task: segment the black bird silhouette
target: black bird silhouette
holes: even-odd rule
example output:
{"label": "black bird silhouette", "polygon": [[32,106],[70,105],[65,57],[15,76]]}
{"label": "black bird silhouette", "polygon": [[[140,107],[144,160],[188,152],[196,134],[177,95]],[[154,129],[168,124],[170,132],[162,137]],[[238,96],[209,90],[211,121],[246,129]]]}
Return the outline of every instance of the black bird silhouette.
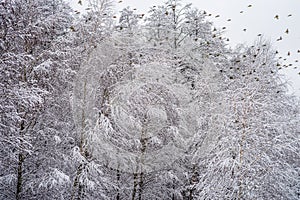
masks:
{"label": "black bird silhouette", "polygon": [[231,19],[226,20],[229,21],[231,21]]}
{"label": "black bird silhouette", "polygon": [[276,40],[278,41],[282,40],[282,36],[281,36]]}
{"label": "black bird silhouette", "polygon": [[220,15],[216,15],[215,18],[221,17],[220,16]]}
{"label": "black bird silhouette", "polygon": [[274,18],[278,20],[279,19],[279,15],[275,15],[275,17]]}
{"label": "black bird silhouette", "polygon": [[74,33],[75,29],[73,26],[72,26],[70,27],[71,31],[73,31]]}
{"label": "black bird silhouette", "polygon": [[263,35],[261,34],[256,35],[259,36],[259,37]]}
{"label": "black bird silhouette", "polygon": [[285,32],[287,35],[289,32],[289,30],[287,28]]}
{"label": "black bird silhouette", "polygon": [[289,14],[288,17],[291,17],[292,15],[293,14]]}
{"label": "black bird silhouette", "polygon": [[288,56],[292,55],[290,53],[290,50],[287,54]]}
{"label": "black bird silhouette", "polygon": [[251,3],[249,6],[248,4],[248,7],[252,7]]}
{"label": "black bird silhouette", "polygon": [[245,33],[247,29],[245,28],[243,30]]}
{"label": "black bird silhouette", "polygon": [[240,11],[240,13],[243,13],[245,11]]}

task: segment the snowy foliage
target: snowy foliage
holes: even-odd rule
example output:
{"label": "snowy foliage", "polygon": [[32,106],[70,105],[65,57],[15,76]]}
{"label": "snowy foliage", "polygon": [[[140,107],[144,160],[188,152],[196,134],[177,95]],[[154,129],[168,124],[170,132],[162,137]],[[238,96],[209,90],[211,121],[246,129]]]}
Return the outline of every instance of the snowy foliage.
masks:
{"label": "snowy foliage", "polygon": [[278,72],[278,61],[270,43],[261,38],[250,47],[241,45],[232,50],[227,47],[220,31],[212,30],[212,23],[207,21],[205,12],[194,8],[189,4],[185,5],[179,0],[171,0],[162,5],[152,7],[146,16],[128,8],[123,9],[118,22],[114,22],[111,0],[89,0],[85,14],[77,15],[63,0],[7,0],[0,3],[0,199],[167,199],[299,199],[300,181],[300,137],[299,123],[300,119],[299,100],[287,94],[287,86]]}

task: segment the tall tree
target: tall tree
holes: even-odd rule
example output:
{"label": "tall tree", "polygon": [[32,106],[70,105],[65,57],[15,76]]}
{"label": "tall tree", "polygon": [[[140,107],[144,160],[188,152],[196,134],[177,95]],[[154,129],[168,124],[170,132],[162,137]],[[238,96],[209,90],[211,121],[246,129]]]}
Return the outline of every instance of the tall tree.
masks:
{"label": "tall tree", "polygon": [[[217,134],[218,139],[216,145],[208,155],[203,157],[200,161],[201,178],[198,186],[199,198],[234,198],[239,199],[266,198],[277,199],[281,198],[290,199],[297,199],[297,190],[298,170],[295,164],[299,162],[295,160],[299,146],[295,141],[299,141],[297,126],[299,119],[299,110],[295,99],[287,96],[286,91],[285,84],[281,83],[278,74],[275,57],[275,52],[271,50],[270,45],[265,41],[259,41],[252,47],[246,48],[233,58],[232,65],[228,66],[226,73],[223,68],[221,73],[225,73],[228,81],[226,95],[221,103],[226,105],[226,110],[227,116],[223,118],[224,124],[220,126],[221,132]],[[214,188],[214,192],[211,192],[211,188]]]}
{"label": "tall tree", "polygon": [[37,127],[39,118],[46,108],[46,100],[49,99],[53,88],[56,84],[55,77],[57,70],[53,64],[49,52],[51,44],[57,37],[64,34],[71,20],[69,7],[60,1],[17,1],[5,1],[0,4],[1,16],[1,39],[0,43],[1,61],[1,100],[1,109],[5,115],[1,115],[1,138],[5,138],[1,143],[1,156],[4,162],[1,163],[1,194],[3,198],[9,199],[14,198],[19,199],[28,198],[28,192],[34,181],[29,178],[35,169],[28,167],[33,164],[30,159],[35,153],[35,142],[39,134]]}

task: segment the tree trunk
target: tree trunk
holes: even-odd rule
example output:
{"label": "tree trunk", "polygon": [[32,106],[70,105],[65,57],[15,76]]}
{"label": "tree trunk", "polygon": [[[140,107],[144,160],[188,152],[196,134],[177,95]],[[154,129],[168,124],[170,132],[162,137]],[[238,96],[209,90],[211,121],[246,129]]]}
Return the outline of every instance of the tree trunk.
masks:
{"label": "tree trunk", "polygon": [[134,175],[133,179],[134,177],[134,183],[132,195],[132,200],[136,199],[135,198],[136,193],[137,189],[137,173],[132,174]]}
{"label": "tree trunk", "polygon": [[121,174],[120,173],[119,167],[118,165],[117,173],[117,177],[118,187],[118,191],[117,195],[116,200],[120,200],[120,178]]}
{"label": "tree trunk", "polygon": [[17,178],[17,182],[16,195],[16,200],[19,200],[21,195],[22,189],[23,175],[23,171],[22,166],[23,168],[24,157],[22,153],[19,153],[18,160]]}
{"label": "tree trunk", "polygon": [[143,172],[140,173],[139,188],[139,195],[138,199],[141,200],[142,199],[143,185]]}

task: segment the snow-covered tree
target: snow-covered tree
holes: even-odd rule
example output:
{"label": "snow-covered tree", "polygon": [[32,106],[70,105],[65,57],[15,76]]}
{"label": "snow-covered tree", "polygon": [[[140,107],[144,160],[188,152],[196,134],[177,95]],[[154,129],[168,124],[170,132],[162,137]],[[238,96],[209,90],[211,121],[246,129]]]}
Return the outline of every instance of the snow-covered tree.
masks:
{"label": "snow-covered tree", "polygon": [[[286,84],[278,74],[278,61],[270,44],[264,40],[257,41],[250,47],[242,45],[232,50],[227,47],[221,32],[206,19],[206,12],[193,8],[191,4],[183,5],[181,0],[171,0],[160,6],[152,6],[147,17],[128,8],[122,10],[119,22],[114,22],[111,0],[89,0],[84,14],[75,13],[61,0],[10,0],[0,2],[0,113],[0,199],[7,199],[171,199],[299,199],[299,120],[299,101],[286,94]],[[140,23],[144,17],[145,23]]]}
{"label": "snow-covered tree", "polygon": [[200,181],[197,187],[199,194],[199,198],[210,198],[215,199],[224,198],[247,199],[297,199],[297,190],[299,190],[299,171],[297,157],[297,149],[299,149],[299,137],[296,123],[299,123],[299,105],[295,99],[287,96],[286,91],[285,84],[280,81],[276,64],[275,54],[271,49],[269,44],[264,41],[259,41],[252,47],[247,47],[243,49],[233,58],[232,63],[226,70],[222,69],[221,73],[225,75],[227,81],[224,99],[221,103],[226,105],[225,115],[220,122],[220,132],[215,136],[219,138],[209,154],[203,157],[200,161],[200,171],[202,171]]}
{"label": "snow-covered tree", "polygon": [[31,179],[41,175],[35,171],[33,158],[37,159],[36,150],[37,149],[36,142],[41,137],[38,126],[41,117],[47,106],[47,100],[51,99],[51,94],[58,83],[57,75],[63,71],[57,68],[56,62],[51,55],[51,43],[59,37],[65,34],[71,20],[69,7],[61,1],[48,1],[44,0],[36,1],[5,1],[0,4],[1,16],[1,38],[0,42],[1,62],[1,114],[1,132],[1,160],[4,160],[1,164],[1,198],[10,199],[15,198],[17,199],[28,198],[29,191],[35,187],[34,182],[38,179]]}

